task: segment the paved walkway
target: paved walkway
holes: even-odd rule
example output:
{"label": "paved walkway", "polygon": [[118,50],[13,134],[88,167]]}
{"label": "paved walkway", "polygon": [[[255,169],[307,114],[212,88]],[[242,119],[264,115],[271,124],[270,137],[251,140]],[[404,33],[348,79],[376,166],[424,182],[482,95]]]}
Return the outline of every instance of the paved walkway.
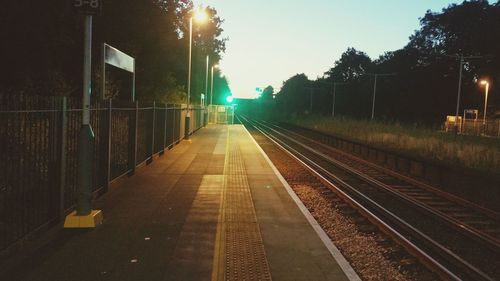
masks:
{"label": "paved walkway", "polygon": [[191,141],[185,141],[155,160],[152,164],[139,170],[134,176],[123,181],[95,203],[95,207],[103,210],[105,220],[103,225],[92,231],[62,230],[57,237],[24,263],[16,276],[11,275],[12,280],[88,281],[95,280],[325,280],[348,280],[343,268],[352,276],[343,258],[332,255],[332,245],[325,244],[306,218],[265,156],[242,125],[205,127],[191,137]]}

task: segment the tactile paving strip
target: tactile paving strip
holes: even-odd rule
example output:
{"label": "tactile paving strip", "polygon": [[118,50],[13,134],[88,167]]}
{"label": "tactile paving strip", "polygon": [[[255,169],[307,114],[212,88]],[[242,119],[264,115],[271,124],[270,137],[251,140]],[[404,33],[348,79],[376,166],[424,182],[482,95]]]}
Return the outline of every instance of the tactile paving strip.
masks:
{"label": "tactile paving strip", "polygon": [[248,181],[240,149],[237,143],[229,137],[224,173],[225,177],[223,196],[224,199],[222,209],[221,219],[222,226],[220,229],[220,245],[219,262],[222,263],[218,268],[223,271],[214,276],[218,280],[271,280],[271,276],[255,211]]}

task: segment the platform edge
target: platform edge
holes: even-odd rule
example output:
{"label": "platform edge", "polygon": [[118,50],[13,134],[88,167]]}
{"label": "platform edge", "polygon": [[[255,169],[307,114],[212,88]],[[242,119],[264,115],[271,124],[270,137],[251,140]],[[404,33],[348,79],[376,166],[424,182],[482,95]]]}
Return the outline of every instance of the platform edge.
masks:
{"label": "platform edge", "polygon": [[333,243],[329,237],[316,220],[295,193],[288,183],[281,174],[264,151],[250,133],[244,125],[241,125],[255,144],[274,172],[287,191],[290,196],[299,208],[311,226],[315,231],[321,240],[332,256],[336,261],[345,274],[347,278],[351,281],[361,281],[361,279],[352,267],[339,250]]}

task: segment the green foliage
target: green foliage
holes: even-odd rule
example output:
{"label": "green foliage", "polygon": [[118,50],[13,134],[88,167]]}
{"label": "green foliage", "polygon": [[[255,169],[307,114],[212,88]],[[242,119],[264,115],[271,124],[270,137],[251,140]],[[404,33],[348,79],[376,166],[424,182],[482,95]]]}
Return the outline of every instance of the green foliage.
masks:
{"label": "green foliage", "polygon": [[421,19],[421,28],[411,36],[409,44],[402,49],[386,53],[373,61],[366,54],[353,48],[348,48],[325,75],[306,86],[306,78],[299,84],[295,76],[284,82],[283,86],[276,98],[281,110],[288,115],[302,114],[308,111],[309,104],[310,88],[314,88],[313,103],[313,113],[331,116],[333,83],[348,83],[336,86],[335,112],[339,114],[363,119],[370,118],[374,88],[374,80],[373,73],[395,73],[395,76],[378,76],[375,109],[375,118],[382,120],[396,120],[431,124],[442,123],[447,115],[455,115],[459,69],[458,55],[470,56],[479,55],[481,59],[471,59],[466,61],[463,73],[460,113],[465,109],[482,109],[484,101],[484,90],[477,85],[476,80],[483,77],[488,78],[492,83],[488,104],[488,113],[491,119],[500,115],[500,92],[495,85],[500,85],[500,36],[500,5],[481,0],[474,0],[450,5],[439,12],[428,11]]}
{"label": "green foliage", "polygon": [[366,74],[369,69],[372,68],[372,62],[370,58],[363,52],[357,50],[353,48],[348,48],[346,52],[344,52],[339,60],[335,62],[335,66],[325,73],[330,79],[339,82],[347,82],[354,81],[358,79],[365,74]]}
{"label": "green foliage", "polygon": [[214,75],[214,91],[213,104],[217,104],[222,105],[226,103],[226,98],[231,92],[229,86],[228,80],[225,76],[219,75],[221,73],[217,72],[216,71],[216,75]]}
{"label": "green foliage", "polygon": [[[105,0],[102,15],[93,17],[93,53],[92,60],[94,76],[94,96],[97,96],[100,74],[101,45],[105,42],[136,58],[136,94],[139,99],[173,102],[185,101],[187,85],[189,34],[189,19],[193,4],[191,0],[157,0],[133,1]],[[2,44],[0,51],[4,54],[8,54],[4,62],[8,67],[7,75],[0,76],[0,92],[31,92],[38,95],[81,95],[82,60],[83,52],[83,16],[76,14],[71,7],[71,1],[62,0],[46,1],[34,1],[21,0],[11,2],[2,10],[0,30],[6,44]],[[201,92],[205,92],[206,56],[210,55],[212,64],[217,63],[225,49],[225,39],[221,38],[223,21],[217,14],[216,9],[208,7],[209,21],[202,25],[195,25],[193,49],[192,94],[194,103],[199,97]],[[122,74],[110,67],[108,75],[108,95],[125,97],[130,89],[131,77],[128,73]],[[26,89],[27,81],[33,86]]]}
{"label": "green foliage", "polygon": [[317,116],[286,119],[287,122],[333,134],[392,151],[396,151],[433,161],[437,160],[451,165],[455,165],[500,173],[500,144],[497,140],[470,136],[461,136],[456,138],[452,135],[439,132],[424,127],[412,126],[394,122],[371,122],[344,117],[338,118],[325,118]]}
{"label": "green foliage", "polygon": [[297,74],[284,82],[282,88],[276,97],[276,102],[280,112],[294,114],[301,113],[307,110],[307,106],[309,97],[304,94],[307,89],[309,82],[309,80],[305,74]]}
{"label": "green foliage", "polygon": [[267,86],[263,91],[260,97],[260,101],[265,103],[269,103],[273,101],[274,97],[273,98],[274,92],[274,88],[271,86]]}

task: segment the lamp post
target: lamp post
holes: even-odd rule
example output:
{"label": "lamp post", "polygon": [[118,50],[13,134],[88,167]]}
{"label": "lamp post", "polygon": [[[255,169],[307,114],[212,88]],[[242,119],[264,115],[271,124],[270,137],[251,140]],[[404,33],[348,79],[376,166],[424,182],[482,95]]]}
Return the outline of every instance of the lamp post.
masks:
{"label": "lamp post", "polygon": [[332,96],[333,94],[332,101],[332,118],[334,118],[335,114],[335,107],[336,93],[336,89],[337,85],[344,85],[348,83],[337,82],[333,82],[333,91]]}
{"label": "lamp post", "polygon": [[[209,69],[209,63],[210,59],[208,54],[206,57],[206,76],[205,91],[205,95],[208,95],[208,85]],[[203,106],[207,105],[204,103],[206,103],[204,100]]]}
{"label": "lamp post", "polygon": [[468,56],[466,57],[462,55],[458,56],[458,55],[454,57],[457,57],[459,60],[459,71],[458,90],[457,95],[456,110],[454,128],[455,135],[457,135],[459,130],[457,122],[458,122],[459,111],[460,105],[461,89],[462,84],[463,68],[466,61],[466,60],[483,58],[483,56]]}
{"label": "lamp post", "polygon": [[314,89],[311,85],[310,92],[310,104],[309,108],[310,114],[312,114],[313,106],[313,97]]}
{"label": "lamp post", "polygon": [[194,11],[193,10],[193,14],[190,18],[189,25],[189,48],[188,71],[188,81],[187,104],[187,112],[185,120],[185,138],[189,140],[190,122],[190,117],[191,113],[190,106],[191,84],[192,60],[192,52],[193,30],[193,19],[200,23],[206,21],[208,17],[207,13],[203,9],[198,9]]}
{"label": "lamp post", "polygon": [[216,65],[213,65],[211,68],[211,82],[210,99],[210,105],[212,105],[213,100],[213,96],[214,80],[214,69],[218,68],[220,66]]}
{"label": "lamp post", "polygon": [[479,83],[482,85],[485,85],[485,95],[484,110],[483,121],[483,125],[486,125],[486,121],[487,105],[489,89],[489,82],[485,80],[483,80]]}
{"label": "lamp post", "polygon": [[372,120],[374,119],[375,107],[376,97],[377,85],[377,81],[378,77],[387,76],[394,76],[397,74],[393,73],[385,73],[381,74],[377,73],[373,74],[368,73],[368,75],[370,75],[374,76],[374,84],[372,100],[371,121]]}

